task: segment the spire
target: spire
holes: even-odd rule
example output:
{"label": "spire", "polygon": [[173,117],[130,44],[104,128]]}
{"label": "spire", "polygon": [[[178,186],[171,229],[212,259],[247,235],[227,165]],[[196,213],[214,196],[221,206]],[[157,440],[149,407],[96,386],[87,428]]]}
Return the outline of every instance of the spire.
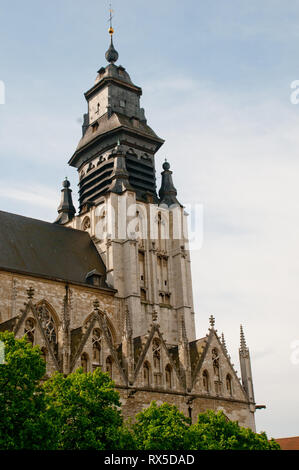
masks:
{"label": "spire", "polygon": [[175,187],[174,186],[172,178],[172,171],[170,171],[170,165],[166,159],[163,165],[163,170],[165,170],[161,173],[162,177],[162,182],[160,192],[159,190],[160,201],[159,205],[167,205],[168,207],[174,205],[179,205],[179,203],[176,197],[177,195],[177,191]]}
{"label": "spire", "polygon": [[114,167],[112,175],[112,183],[107,190],[115,193],[120,194],[127,190],[133,190],[129,182],[129,174],[126,167],[125,152],[118,139],[117,147],[111,152],[114,157]]}
{"label": "spire", "polygon": [[242,324],[240,327],[240,350],[243,351],[247,351],[247,346],[244,333]]}
{"label": "spire", "polygon": [[180,331],[179,346],[178,344],[179,356],[180,368],[181,376],[186,383],[187,391],[191,391],[191,384],[192,380],[191,375],[191,367],[190,348],[186,330],[185,317],[183,312],[180,320],[181,326]]}
{"label": "spire", "polygon": [[61,191],[62,195],[61,198],[61,202],[58,208],[58,216],[54,223],[63,225],[71,221],[73,218],[76,212],[75,208],[72,201],[72,191],[70,188],[70,183],[67,178],[63,181],[63,188]]}
{"label": "spire", "polygon": [[242,325],[240,327],[240,343],[239,354],[241,373],[242,380],[243,386],[247,394],[248,398],[251,403],[250,408],[253,414],[255,411],[253,382],[252,378],[251,363],[249,349],[246,344],[245,337]]}
{"label": "spire", "polygon": [[226,353],[228,354],[228,352],[225,339],[224,334],[225,333],[222,333],[221,340],[223,347]]}
{"label": "spire", "polygon": [[111,41],[110,46],[105,55],[106,60],[110,63],[113,64],[118,60],[119,55],[115,48],[114,47],[113,42],[113,38],[114,30],[112,25],[113,11],[111,8],[111,3],[110,6],[110,16],[109,20],[110,24],[109,32],[111,39]]}
{"label": "spire", "polygon": [[214,329],[215,323],[215,319],[213,315],[211,315],[209,319],[210,325],[211,328]]}

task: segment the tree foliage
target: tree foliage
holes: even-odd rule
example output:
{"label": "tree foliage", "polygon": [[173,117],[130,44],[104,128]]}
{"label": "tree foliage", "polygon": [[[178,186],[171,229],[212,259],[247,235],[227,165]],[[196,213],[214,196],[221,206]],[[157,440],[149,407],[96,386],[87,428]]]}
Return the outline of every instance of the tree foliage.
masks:
{"label": "tree foliage", "polygon": [[119,396],[109,376],[98,368],[92,373],[83,373],[81,368],[66,377],[57,373],[43,385],[48,398],[53,421],[56,425],[59,449],[93,449],[102,450],[119,448],[123,446],[126,441],[125,435],[121,431],[123,421],[121,417]]}
{"label": "tree foliage", "polygon": [[189,426],[189,419],[184,416],[176,407],[167,403],[163,403],[160,407],[155,402],[152,402],[149,408],[136,415],[136,422],[132,427],[137,449],[142,450],[184,450],[184,438]]}
{"label": "tree foliage", "polygon": [[119,395],[109,375],[97,369],[92,373],[83,373],[81,368],[65,377],[58,372],[43,383],[46,369],[39,346],[33,347],[25,338],[17,340],[11,332],[0,333],[0,339],[5,345],[5,364],[0,365],[0,449],[53,449],[74,450],[85,449],[108,450],[227,450],[275,450],[281,448],[274,440],[268,441],[265,433],[257,434],[247,428],[240,427],[238,423],[229,421],[222,412],[207,411],[198,415],[197,423],[191,425],[190,420],[181,413],[176,406],[165,403],[159,406],[154,402],[146,409],[137,414],[134,424],[124,424],[121,412]]}
{"label": "tree foliage", "polygon": [[204,413],[199,414],[197,422],[188,429],[185,438],[185,446],[186,450],[278,450],[280,447],[273,439],[269,442],[266,433],[257,434],[250,429],[239,426],[238,422],[228,420],[222,411],[216,412],[209,410]]}
{"label": "tree foliage", "polygon": [[45,363],[42,357],[39,347],[34,347],[28,342],[26,338],[20,339],[15,339],[13,333],[4,332],[0,334],[0,340],[5,344],[5,363],[0,365],[0,449],[10,450],[27,449],[47,449],[55,447],[55,437],[53,427],[51,422],[48,418],[46,397],[41,385],[41,380],[45,374]]}
{"label": "tree foliage", "polygon": [[139,450],[249,450],[275,450],[280,448],[278,444],[273,440],[269,441],[265,433],[257,434],[250,429],[239,426],[238,422],[229,421],[222,411],[215,413],[212,409],[198,415],[198,421],[194,424],[189,426],[190,420],[183,415],[175,406],[165,403],[158,407],[155,401],[150,406],[136,416],[136,422],[132,427],[133,437]]}

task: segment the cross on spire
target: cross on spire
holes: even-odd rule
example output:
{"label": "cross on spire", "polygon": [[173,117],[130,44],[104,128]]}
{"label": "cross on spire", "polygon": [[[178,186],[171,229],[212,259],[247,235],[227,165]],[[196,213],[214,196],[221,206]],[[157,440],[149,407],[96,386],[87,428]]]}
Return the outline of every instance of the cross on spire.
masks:
{"label": "cross on spire", "polygon": [[215,318],[212,314],[209,319],[210,324],[213,329],[215,325]]}

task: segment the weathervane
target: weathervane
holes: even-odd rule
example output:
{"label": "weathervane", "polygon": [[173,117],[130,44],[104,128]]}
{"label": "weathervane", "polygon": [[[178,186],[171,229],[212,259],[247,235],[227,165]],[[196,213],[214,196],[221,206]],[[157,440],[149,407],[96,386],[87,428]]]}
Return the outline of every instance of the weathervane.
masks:
{"label": "weathervane", "polygon": [[114,32],[113,25],[112,27],[112,22],[114,11],[112,8],[111,1],[110,3],[110,7],[109,11],[110,13],[109,20],[108,20],[110,24],[109,33],[111,36],[111,38]]}
{"label": "weathervane", "polygon": [[105,55],[106,59],[109,63],[113,64],[117,61],[119,56],[117,51],[115,49],[113,43],[113,39],[114,29],[112,25],[112,22],[114,10],[112,10],[111,6],[111,2],[110,5],[110,13],[109,20],[108,20],[110,24],[109,31],[108,29],[111,39],[111,43],[109,48]]}

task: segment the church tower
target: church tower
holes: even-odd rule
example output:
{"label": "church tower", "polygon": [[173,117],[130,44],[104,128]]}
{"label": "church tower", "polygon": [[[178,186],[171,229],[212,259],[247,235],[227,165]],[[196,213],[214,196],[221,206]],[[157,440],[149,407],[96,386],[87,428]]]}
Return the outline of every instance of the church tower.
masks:
{"label": "church tower", "polygon": [[[87,237],[99,258],[96,266],[91,264],[78,288],[68,286],[64,302],[65,321],[64,340],[66,372],[71,372],[81,365],[86,372],[100,367],[111,375],[120,393],[124,416],[133,416],[154,400],[160,403],[164,401],[174,404],[186,415],[196,420],[197,414],[208,409],[221,410],[232,420],[237,420],[243,425],[255,429],[254,417],[255,409],[249,351],[241,345],[240,355],[242,381],[238,376],[227,350],[224,337],[220,338],[215,327],[215,318],[211,314],[208,334],[196,340],[186,213],[175,188],[170,164],[166,159],[162,166],[161,188],[156,187],[156,154],[164,142],[149,126],[140,103],[142,92],[140,87],[135,85],[124,67],[116,64],[119,57],[113,42],[113,29],[111,24],[109,31],[111,36],[109,48],[105,55],[108,65],[99,69],[94,85],[85,93],[87,112],[84,116],[81,139],[68,164],[77,169],[79,177],[79,209],[76,216],[69,181],[64,181],[58,215],[54,225],[65,233],[70,229]],[[85,250],[79,255],[85,259]]]}
{"label": "church tower", "polygon": [[79,171],[79,209],[77,215],[72,199],[72,192],[68,179],[63,182],[57,219],[52,223],[0,211],[0,280],[0,331],[12,331],[19,339],[25,335],[33,345],[39,345],[45,359],[48,377],[57,371],[67,375],[82,366],[84,372],[91,372],[99,367],[112,378],[120,394],[124,417],[133,417],[153,401],[171,403],[195,422],[198,414],[207,410],[222,410],[229,419],[255,430],[254,414],[256,409],[250,357],[242,328],[239,354],[242,380],[234,368],[223,336],[219,338],[214,316],[210,315],[210,327],[205,335],[196,340],[186,214],[178,196],[169,161],[163,162],[161,187],[157,189],[155,155],[164,142],[149,126],[140,103],[142,89],[134,84],[123,66],[117,65],[118,55],[113,43],[113,27],[109,30],[111,37],[106,57],[108,65],[99,69],[94,86],[85,93],[88,109],[84,117],[82,138],[68,164]]}
{"label": "church tower", "polygon": [[106,54],[107,66],[100,68],[94,86],[85,93],[89,112],[84,115],[83,134],[78,146],[69,163],[79,171],[79,213],[75,218],[59,217],[57,222],[82,230],[88,231],[92,238],[107,267],[107,284],[117,290],[116,296],[120,301],[122,317],[128,309],[132,318],[133,337],[145,336],[150,327],[153,313],[157,313],[160,326],[167,344],[177,345],[181,335],[181,325],[184,320],[188,341],[195,341],[195,329],[189,252],[187,248],[186,217],[183,206],[178,202],[169,163],[165,161],[162,174],[162,183],[158,196],[156,185],[155,155],[164,142],[147,124],[144,109],[140,107],[141,88],[134,84],[124,67],[116,65],[118,54],[113,43],[113,29],[110,28],[111,44]]}

